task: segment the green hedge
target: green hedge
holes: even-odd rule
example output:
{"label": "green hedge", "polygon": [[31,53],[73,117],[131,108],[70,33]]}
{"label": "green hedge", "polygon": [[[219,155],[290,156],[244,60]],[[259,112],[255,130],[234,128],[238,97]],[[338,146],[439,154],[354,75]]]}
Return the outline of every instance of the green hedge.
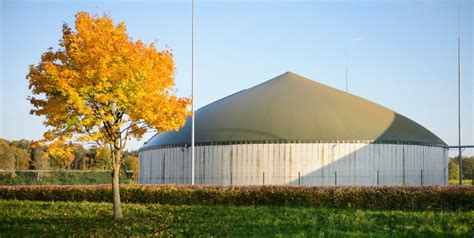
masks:
{"label": "green hedge", "polygon": [[[38,176],[39,172],[35,171],[0,172],[0,185],[75,185],[98,184],[107,184],[111,183],[112,177],[111,172],[105,171],[91,171],[69,170],[60,170],[56,171],[48,171],[42,172],[42,176]],[[128,183],[132,181],[123,173],[121,176],[121,183]]]}
{"label": "green hedge", "polygon": [[[474,210],[474,187],[470,186],[311,186],[200,186],[178,185],[121,185],[121,197],[123,202],[136,203],[154,203],[180,205],[192,205],[196,204],[209,205],[215,204],[228,205],[269,205],[302,206],[334,208],[382,209],[409,210]],[[0,186],[0,199],[36,200],[41,201],[78,201],[109,202],[113,199],[110,185],[54,186],[31,185],[33,186]]]}

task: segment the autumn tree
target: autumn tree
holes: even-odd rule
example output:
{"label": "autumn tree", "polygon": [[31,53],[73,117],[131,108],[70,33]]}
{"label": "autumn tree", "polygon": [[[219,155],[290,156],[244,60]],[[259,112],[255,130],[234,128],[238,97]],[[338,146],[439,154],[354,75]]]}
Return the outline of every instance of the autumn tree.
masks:
{"label": "autumn tree", "polygon": [[49,169],[50,163],[45,147],[40,144],[42,143],[37,142],[33,142],[31,147],[32,149],[31,153],[32,155],[32,165],[35,170],[36,170],[37,180],[40,181],[43,179],[44,171],[45,170]]}
{"label": "autumn tree", "polygon": [[29,168],[30,164],[31,157],[30,153],[31,147],[29,142],[25,140],[9,142],[0,138],[0,169],[9,170],[25,170]]}
{"label": "autumn tree", "polygon": [[457,160],[453,158],[449,158],[449,165],[448,163],[449,169],[448,167],[449,173],[449,179],[452,180],[457,180],[459,177],[459,166]]}
{"label": "autumn tree", "polygon": [[179,98],[174,95],[174,75],[175,71],[172,53],[168,50],[158,51],[153,44],[144,44],[141,40],[134,41],[128,36],[124,23],[115,25],[109,16],[92,16],[85,12],[76,13],[75,30],[64,24],[62,30],[63,34],[57,50],[50,49],[42,55],[40,63],[31,66],[27,77],[33,95],[28,99],[33,106],[32,114],[45,117],[44,123],[49,129],[44,135],[45,139],[60,144],[70,141],[92,142],[110,153],[113,174],[112,178],[114,219],[118,220],[122,218],[119,189],[119,174],[123,150],[131,137],[139,139],[151,128],[159,133],[170,130],[176,130],[185,123],[186,118],[189,114],[188,107],[191,101],[186,98]]}
{"label": "autumn tree", "polygon": [[75,159],[74,151],[75,147],[74,146],[71,142],[65,143],[64,143],[60,140],[56,140],[49,144],[47,151],[48,156],[51,160],[51,162],[55,167],[63,169],[70,169]]}
{"label": "autumn tree", "polygon": [[15,160],[12,152],[11,151],[12,149],[7,141],[0,139],[0,169],[5,170],[14,170],[15,168]]}

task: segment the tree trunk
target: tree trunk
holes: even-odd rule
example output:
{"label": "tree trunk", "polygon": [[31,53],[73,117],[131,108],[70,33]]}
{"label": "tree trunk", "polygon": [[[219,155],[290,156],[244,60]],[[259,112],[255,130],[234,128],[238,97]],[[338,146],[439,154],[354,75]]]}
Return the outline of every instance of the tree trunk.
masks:
{"label": "tree trunk", "polygon": [[112,181],[113,199],[114,220],[116,221],[121,220],[123,216],[121,206],[120,194],[119,187],[119,175],[120,171],[121,155],[120,151],[116,151],[115,154],[115,163],[113,166],[113,177]]}

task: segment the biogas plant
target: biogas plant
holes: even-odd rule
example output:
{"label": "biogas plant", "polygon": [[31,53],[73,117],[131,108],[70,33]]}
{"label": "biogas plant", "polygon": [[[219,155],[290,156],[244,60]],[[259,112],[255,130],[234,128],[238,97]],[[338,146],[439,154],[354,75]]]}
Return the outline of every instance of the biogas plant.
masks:
{"label": "biogas plant", "polygon": [[[236,185],[411,185],[448,184],[448,146],[437,136],[416,122],[385,107],[359,97],[316,82],[293,73],[288,72],[263,83],[218,100],[197,110],[195,116],[195,184]],[[191,184],[191,118],[180,130],[156,135],[140,149],[139,172],[139,182],[155,184],[172,183]]]}

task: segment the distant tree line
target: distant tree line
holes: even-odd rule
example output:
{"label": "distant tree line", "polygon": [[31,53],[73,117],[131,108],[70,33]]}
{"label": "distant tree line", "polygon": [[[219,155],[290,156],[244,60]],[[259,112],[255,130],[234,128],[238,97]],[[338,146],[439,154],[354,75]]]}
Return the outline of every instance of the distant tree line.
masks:
{"label": "distant tree line", "polygon": [[[111,170],[112,164],[109,151],[104,150],[95,146],[87,148],[79,144],[74,144],[70,143],[67,150],[61,150],[60,153],[47,145],[34,141],[29,140],[9,141],[4,139],[0,139],[0,170],[94,170]],[[123,171],[133,171],[136,176],[138,169],[138,151],[125,151],[121,166]],[[474,179],[474,156],[469,157],[463,157],[463,179]],[[459,159],[456,157],[449,157],[449,179],[454,180],[459,178]]]}
{"label": "distant tree line", "polygon": [[[472,157],[463,157],[462,171],[464,180],[465,179],[474,179],[474,156],[470,156]],[[459,179],[459,157],[450,157],[449,160],[449,178],[450,180],[454,180]]]}
{"label": "distant tree line", "polygon": [[[59,151],[55,148],[35,141],[26,140],[10,141],[4,139],[0,139],[0,170],[65,170],[112,170],[112,164],[109,151],[93,146],[86,148],[82,145],[69,143],[66,148]],[[122,163],[122,169],[137,172],[138,164],[138,151],[125,151]]]}

